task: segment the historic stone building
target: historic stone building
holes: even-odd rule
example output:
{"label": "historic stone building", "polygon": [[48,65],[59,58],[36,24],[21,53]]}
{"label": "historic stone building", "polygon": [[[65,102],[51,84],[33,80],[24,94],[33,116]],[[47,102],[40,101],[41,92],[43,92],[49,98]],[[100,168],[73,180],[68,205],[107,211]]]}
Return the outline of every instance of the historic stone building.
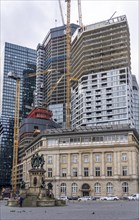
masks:
{"label": "historic stone building", "polygon": [[44,168],[46,172],[45,182],[47,187],[48,182],[52,181],[53,187],[53,192],[56,197],[61,195],[74,196],[84,196],[86,195],[95,196],[116,195],[121,197],[130,194],[139,192],[139,136],[135,129],[132,129],[127,126],[120,125],[118,126],[96,127],[88,127],[72,129],[61,129],[61,128],[46,130],[36,137],[35,140],[26,147],[26,155],[23,160],[23,177],[27,186],[29,183],[29,171],[31,168],[31,159],[33,154],[38,153],[39,155],[43,154],[45,161]]}

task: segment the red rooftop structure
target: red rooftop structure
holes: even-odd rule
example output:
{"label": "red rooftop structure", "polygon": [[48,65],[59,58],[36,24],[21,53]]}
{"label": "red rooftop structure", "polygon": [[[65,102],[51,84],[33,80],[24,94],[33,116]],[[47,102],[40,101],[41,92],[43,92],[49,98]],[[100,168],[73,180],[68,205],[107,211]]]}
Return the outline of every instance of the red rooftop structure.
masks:
{"label": "red rooftop structure", "polygon": [[49,120],[47,119],[51,120],[53,115],[52,111],[49,110],[45,108],[41,107],[37,107],[35,108],[28,114],[27,118],[33,118],[46,119]]}

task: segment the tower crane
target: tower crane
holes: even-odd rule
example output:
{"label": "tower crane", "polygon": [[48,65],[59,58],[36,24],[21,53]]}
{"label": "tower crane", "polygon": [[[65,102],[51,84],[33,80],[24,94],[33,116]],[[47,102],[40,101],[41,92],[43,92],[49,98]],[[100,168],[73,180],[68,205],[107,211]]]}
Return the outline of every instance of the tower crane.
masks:
{"label": "tower crane", "polygon": [[17,172],[18,155],[18,143],[19,127],[19,118],[20,102],[20,77],[16,76],[17,75],[13,72],[9,72],[8,75],[9,78],[16,80],[16,91],[15,102],[15,106],[14,123],[14,136],[13,153],[12,170],[12,188],[13,192],[16,192],[16,188]]}
{"label": "tower crane", "polygon": [[78,0],[78,8],[79,22],[79,26],[82,27],[83,27],[82,19],[82,15],[81,4],[81,0]]}
{"label": "tower crane", "polygon": [[[14,138],[13,149],[13,153],[12,170],[12,188],[13,192],[16,192],[17,175],[18,156],[18,146],[19,130],[19,120],[20,104],[20,77],[19,77],[12,71],[8,73],[8,77],[14,80],[16,80],[16,89],[15,102],[15,106],[14,123]],[[48,73],[52,71],[52,69],[48,69],[50,70],[45,70],[41,72],[36,73],[38,74],[31,73],[29,76],[30,77],[37,75]]]}
{"label": "tower crane", "polygon": [[71,0],[65,0],[66,3],[67,1],[67,17],[66,34],[66,128],[70,128],[70,56],[71,44],[70,27],[70,14]]}
{"label": "tower crane", "polygon": [[63,10],[62,12],[61,0],[58,0],[59,4],[59,5],[61,16],[63,26],[65,24],[64,21]]}

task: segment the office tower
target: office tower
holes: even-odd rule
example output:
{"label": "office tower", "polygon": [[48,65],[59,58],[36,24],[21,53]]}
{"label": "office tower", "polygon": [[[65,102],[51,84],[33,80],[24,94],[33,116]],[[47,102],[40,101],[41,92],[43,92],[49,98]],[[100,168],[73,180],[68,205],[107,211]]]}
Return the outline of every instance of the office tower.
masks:
{"label": "office tower", "polygon": [[[32,72],[34,69],[29,65],[35,65],[36,63],[36,51],[32,49],[9,43],[5,43],[4,67],[3,76],[3,88],[2,105],[2,109],[1,120],[3,128],[3,133],[1,137],[0,144],[0,162],[1,160],[0,167],[0,185],[9,185],[11,180],[12,157],[13,139],[14,114],[15,110],[15,99],[16,81],[10,78],[8,78],[8,74],[11,70],[21,78],[20,95],[20,101],[21,119],[22,117],[22,112],[23,90],[23,76],[24,72],[28,70]],[[32,98],[33,100],[33,96],[32,94]],[[25,104],[28,105],[28,103]]]}
{"label": "office tower", "polygon": [[130,58],[130,35],[126,16],[122,16],[83,27],[83,29],[78,29],[72,38],[72,70],[73,76],[79,80],[73,84],[71,107],[72,114],[72,126],[74,127],[90,125],[125,124],[129,124],[133,127],[135,127],[135,121],[133,117],[132,87],[131,61]]}
{"label": "office tower", "polygon": [[36,75],[32,76],[30,77],[31,74],[29,73],[35,73],[36,71],[36,65],[32,64],[28,64],[28,68],[23,71],[23,90],[22,107],[22,118],[26,118],[29,112],[31,111],[34,104],[33,95],[36,88]]}
{"label": "office tower", "polygon": [[[50,29],[42,44],[39,44],[37,48],[37,71],[42,71],[46,69],[50,72],[48,74],[44,74],[37,76],[36,81],[36,97],[37,95],[36,105],[39,106],[45,104],[47,104],[49,107],[53,112],[53,119],[55,119],[58,123],[63,124],[64,121],[65,123],[65,115],[66,93],[66,85],[65,81],[66,65],[66,27],[65,25],[63,26]],[[51,92],[53,87],[62,76],[63,75],[62,79],[50,96],[48,92]],[[71,35],[74,33],[78,26],[74,24],[71,24]]]}

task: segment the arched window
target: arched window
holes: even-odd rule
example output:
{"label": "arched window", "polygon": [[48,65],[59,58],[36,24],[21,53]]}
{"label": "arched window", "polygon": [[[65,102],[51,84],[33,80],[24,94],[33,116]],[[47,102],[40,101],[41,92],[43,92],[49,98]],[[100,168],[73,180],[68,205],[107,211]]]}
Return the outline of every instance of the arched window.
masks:
{"label": "arched window", "polygon": [[112,183],[108,182],[107,185],[106,190],[107,188],[107,193],[112,193],[113,191],[113,187]]}
{"label": "arched window", "polygon": [[72,186],[72,193],[77,193],[78,187],[79,186],[75,183],[73,183]]}
{"label": "arched window", "polygon": [[123,193],[128,193],[129,189],[128,187],[128,183],[127,182],[123,182],[122,185],[122,189]]}
{"label": "arched window", "polygon": [[66,183],[62,183],[61,186],[61,193],[66,193]]}
{"label": "arched window", "polygon": [[95,183],[94,187],[95,193],[100,193],[101,191],[101,185],[99,183]]}

